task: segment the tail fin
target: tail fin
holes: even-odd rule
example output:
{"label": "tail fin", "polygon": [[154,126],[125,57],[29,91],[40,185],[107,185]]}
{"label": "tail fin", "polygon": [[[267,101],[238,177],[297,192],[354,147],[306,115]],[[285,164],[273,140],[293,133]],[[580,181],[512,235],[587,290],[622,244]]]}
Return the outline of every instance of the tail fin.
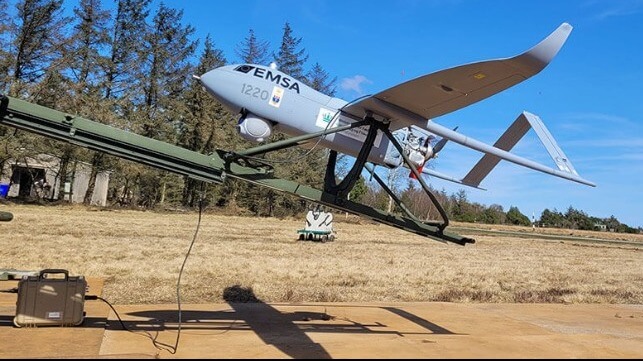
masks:
{"label": "tail fin", "polygon": [[577,172],[567,157],[557,143],[540,118],[536,115],[525,111],[523,114],[527,119],[547,150],[559,169],[559,170],[578,175]]}
{"label": "tail fin", "polygon": [[[494,145],[494,147],[507,152],[511,150],[515,145],[527,132],[532,127],[556,164],[560,171],[578,177],[578,174],[569,160],[539,117],[531,113],[524,111],[503,134]],[[462,183],[470,186],[477,187],[481,182],[503,158],[495,154],[490,153],[486,153],[462,180]]]}

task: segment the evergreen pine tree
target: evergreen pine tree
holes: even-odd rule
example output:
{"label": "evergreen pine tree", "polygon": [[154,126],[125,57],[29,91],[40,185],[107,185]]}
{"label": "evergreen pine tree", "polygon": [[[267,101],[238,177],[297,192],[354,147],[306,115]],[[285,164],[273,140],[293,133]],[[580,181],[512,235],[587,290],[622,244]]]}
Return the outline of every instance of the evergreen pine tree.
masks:
{"label": "evergreen pine tree", "polygon": [[253,29],[250,29],[248,36],[243,40],[245,41],[237,46],[236,53],[239,58],[241,62],[245,63],[254,64],[266,64],[268,57],[268,51],[269,43],[265,41],[258,40],[256,37]]}
{"label": "evergreen pine tree", "polygon": [[[108,59],[100,53],[110,42],[108,34],[108,23],[110,19],[110,13],[102,8],[99,0],[81,0],[78,6],[74,8],[76,23],[71,34],[70,45],[65,55],[65,63],[68,67],[70,86],[73,90],[69,112],[90,118],[94,120],[106,123],[111,123],[108,119],[112,118],[110,109],[101,92],[105,79],[102,70]],[[99,172],[107,169],[104,153],[91,151],[84,149],[77,149],[77,155],[82,161],[91,161],[91,166],[88,185],[83,198],[85,204],[90,204],[94,190],[96,178]]]}
{"label": "evergreen pine tree", "polygon": [[117,8],[112,27],[109,43],[109,58],[105,66],[105,81],[103,85],[105,99],[120,98],[130,98],[138,88],[135,83],[135,78],[142,72],[143,39],[141,35],[146,33],[147,27],[146,18],[149,14],[149,5],[152,0],[118,0]]}
{"label": "evergreen pine tree", "polygon": [[59,71],[61,64],[54,61],[61,59],[61,53],[65,44],[66,38],[63,33],[64,25],[70,20],[62,15],[62,0],[21,0],[16,5],[17,14],[16,21],[9,24],[11,36],[12,36],[10,61],[8,65],[10,86],[9,95],[26,98],[33,98],[34,94],[26,89],[26,85],[32,85],[45,76],[48,71],[52,72]]}
{"label": "evergreen pine tree", "polygon": [[[142,36],[145,32],[150,0],[119,0],[113,15],[102,8],[99,0],[82,0],[74,10],[78,21],[74,28],[71,47],[74,51],[69,52],[69,61],[72,77],[76,81],[72,86],[75,91],[75,113],[87,116],[96,121],[114,126],[132,129],[135,117],[130,118],[131,110],[131,100],[141,87],[134,81],[141,72]],[[106,170],[113,170],[110,180],[110,194],[113,198],[118,193],[115,189],[124,189],[122,179],[138,178],[138,170],[144,169],[144,166],[109,156],[102,152],[88,152],[83,149],[80,154],[82,158],[91,163],[91,168],[88,187],[84,196],[84,204],[90,204],[93,195],[95,180],[99,172]],[[134,170],[135,175],[119,171],[124,169]],[[124,184],[132,184],[126,180]]]}
{"label": "evergreen pine tree", "polygon": [[9,24],[9,17],[7,11],[9,4],[8,0],[0,0],[0,94],[6,94],[8,87],[8,72],[10,64],[10,54],[8,50],[9,46],[9,33],[10,29]]}
{"label": "evergreen pine tree", "polygon": [[[206,154],[212,152],[215,148],[232,149],[234,142],[240,139],[235,133],[234,125],[229,122],[232,117],[221,104],[204,90],[200,82],[192,81],[188,89],[185,93],[183,102],[186,106],[186,111],[180,127],[179,145],[188,149]],[[216,48],[209,34],[205,39],[204,49],[195,70],[195,74],[201,75],[213,69],[226,64],[226,60],[222,51]],[[183,185],[181,203],[185,206],[194,207],[198,198],[198,192],[202,186],[201,182],[185,177]],[[234,198],[234,189],[227,192],[219,192],[217,197]],[[225,185],[220,185],[214,189],[218,190]],[[233,181],[227,179],[226,184]]]}
{"label": "evergreen pine tree", "polygon": [[[138,80],[142,86],[141,102],[137,104],[138,119],[142,120],[140,131],[142,135],[171,143],[176,143],[178,136],[175,128],[181,124],[186,110],[186,106],[182,99],[191,78],[192,66],[189,61],[198,44],[190,39],[194,32],[194,27],[182,24],[183,11],[170,8],[161,3],[155,14],[150,27],[144,37],[144,47],[146,54],[144,66]],[[152,207],[157,203],[164,203],[168,193],[179,195],[182,185],[178,182],[181,178],[173,174],[147,168],[140,174],[141,201],[148,207]]]}
{"label": "evergreen pine tree", "polygon": [[145,65],[139,79],[143,87],[143,98],[140,106],[146,110],[147,121],[142,128],[142,135],[166,141],[173,141],[173,130],[171,126],[177,115],[174,111],[182,105],[177,99],[186,88],[191,78],[190,72],[192,68],[189,59],[194,53],[197,43],[188,38],[194,34],[194,29],[191,25],[182,26],[182,20],[183,12],[161,4],[155,15],[150,29],[145,35],[145,47],[147,55]]}
{"label": "evergreen pine tree", "polygon": [[78,21],[75,26],[71,38],[71,44],[65,58],[65,62],[71,70],[72,80],[81,86],[80,91],[89,91],[89,88],[95,86],[95,82],[99,80],[101,65],[106,63],[105,57],[101,54],[101,50],[109,43],[108,30],[107,24],[109,20],[110,16],[109,12],[102,9],[100,0],[80,0],[79,5],[74,8],[75,17]]}
{"label": "evergreen pine tree", "polygon": [[527,226],[531,225],[531,222],[527,216],[521,213],[517,207],[513,206],[511,206],[506,216],[506,220],[509,224]]}
{"label": "evergreen pine tree", "polygon": [[308,72],[306,78],[304,82],[312,88],[325,94],[329,96],[334,96],[336,89],[335,83],[337,78],[329,79],[330,77],[328,73],[323,69],[319,63],[315,63],[312,69]]}
{"label": "evergreen pine tree", "polygon": [[[2,24],[3,58],[0,62],[0,66],[3,70],[2,81],[3,92],[7,91],[8,95],[52,106],[56,99],[65,99],[64,80],[61,74],[62,55],[67,39],[64,33],[65,25],[70,19],[63,17],[62,0],[22,0],[15,3],[16,16]],[[0,163],[4,164],[9,159],[18,159],[25,160],[45,151],[41,137],[14,129],[9,131],[3,127],[0,130]],[[50,99],[42,95],[49,91]],[[7,2],[1,4],[6,7]]]}
{"label": "evergreen pine tree", "polygon": [[279,50],[275,55],[273,52],[273,57],[280,71],[285,73],[296,79],[303,81],[304,79],[304,65],[309,57],[307,56],[304,48],[297,50],[302,40],[303,39],[294,37],[289,23],[285,22],[282,40]]}

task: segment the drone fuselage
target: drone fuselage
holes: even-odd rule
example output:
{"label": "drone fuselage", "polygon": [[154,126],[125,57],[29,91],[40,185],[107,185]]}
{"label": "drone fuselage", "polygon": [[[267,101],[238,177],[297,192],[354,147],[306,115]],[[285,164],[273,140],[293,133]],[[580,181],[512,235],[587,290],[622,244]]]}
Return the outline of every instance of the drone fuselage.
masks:
{"label": "drone fuselage", "polygon": [[[253,64],[223,66],[210,71],[199,78],[208,92],[235,114],[241,114],[237,126],[240,135],[245,139],[256,142],[266,142],[275,129],[293,137],[295,136],[314,133],[340,126],[347,125],[359,120],[341,113],[340,109],[348,103],[344,100],[326,95],[275,69]],[[357,127],[345,131],[324,135],[318,145],[356,157],[366,139],[367,131],[366,127]],[[381,131],[377,136],[368,158],[368,162],[389,167],[396,167],[402,164],[402,159],[387,137],[383,137]],[[429,135],[426,131],[414,127],[412,137],[408,128],[399,129],[393,133],[406,148],[412,147],[407,138],[422,146]],[[315,139],[302,146],[311,147],[318,143]],[[418,161],[424,158],[417,156]]]}

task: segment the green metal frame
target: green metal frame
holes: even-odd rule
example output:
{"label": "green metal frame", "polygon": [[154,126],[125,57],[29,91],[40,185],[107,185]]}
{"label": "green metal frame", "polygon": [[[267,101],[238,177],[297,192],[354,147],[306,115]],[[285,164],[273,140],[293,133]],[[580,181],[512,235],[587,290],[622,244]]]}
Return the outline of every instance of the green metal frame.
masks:
{"label": "green metal frame", "polygon": [[[336,129],[298,137],[237,153],[220,150],[208,155],[203,154],[86,119],[11,97],[0,95],[0,123],[112,155],[207,182],[221,183],[228,177],[242,180],[264,187],[291,194],[304,199],[357,215],[442,242],[450,242],[462,245],[476,241],[444,230],[448,221],[441,223],[419,221],[416,217],[404,217],[388,213],[381,210],[348,200],[345,196],[352,186],[339,192],[326,189],[320,190],[288,180],[276,178],[270,165],[259,162],[250,156],[273,150],[282,149],[309,141],[314,138],[346,129]],[[373,128],[373,122],[367,120],[363,123],[357,122],[344,128],[350,128],[370,124]],[[387,129],[384,134],[390,135]]]}

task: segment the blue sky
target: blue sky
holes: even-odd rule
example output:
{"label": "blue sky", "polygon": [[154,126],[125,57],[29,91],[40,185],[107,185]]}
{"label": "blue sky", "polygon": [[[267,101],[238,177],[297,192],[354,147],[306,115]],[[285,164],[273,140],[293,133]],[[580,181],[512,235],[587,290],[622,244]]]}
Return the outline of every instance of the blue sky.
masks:
{"label": "blue sky", "polygon": [[[235,50],[252,29],[260,40],[268,40],[272,51],[279,46],[285,22],[289,22],[294,36],[302,38],[301,46],[309,56],[308,68],[318,61],[328,73],[337,78],[337,96],[349,101],[362,95],[376,93],[403,81],[446,68],[483,60],[514,56],[532,47],[565,21],[575,27],[567,42],[552,63],[539,74],[499,94],[468,107],[434,119],[437,123],[450,127],[459,126],[458,132],[492,144],[523,110],[539,115],[582,177],[596,183],[596,189],[508,163],[502,162],[481,184],[487,191],[466,188],[469,200],[487,205],[517,206],[524,215],[539,217],[545,207],[564,212],[570,206],[597,217],[615,216],[622,222],[634,227],[643,226],[643,61],[643,0],[494,1],[490,0],[324,1],[252,1],[230,2],[164,0],[167,5],[184,11],[184,22],[196,28],[195,39],[203,40],[208,33],[230,62],[238,62]],[[447,145],[433,164],[436,170],[459,178],[463,177],[482,155],[477,152],[453,143]],[[517,154],[553,167],[553,162],[532,130],[512,150]],[[456,192],[463,187],[437,179],[429,179],[432,185],[449,193]]]}

